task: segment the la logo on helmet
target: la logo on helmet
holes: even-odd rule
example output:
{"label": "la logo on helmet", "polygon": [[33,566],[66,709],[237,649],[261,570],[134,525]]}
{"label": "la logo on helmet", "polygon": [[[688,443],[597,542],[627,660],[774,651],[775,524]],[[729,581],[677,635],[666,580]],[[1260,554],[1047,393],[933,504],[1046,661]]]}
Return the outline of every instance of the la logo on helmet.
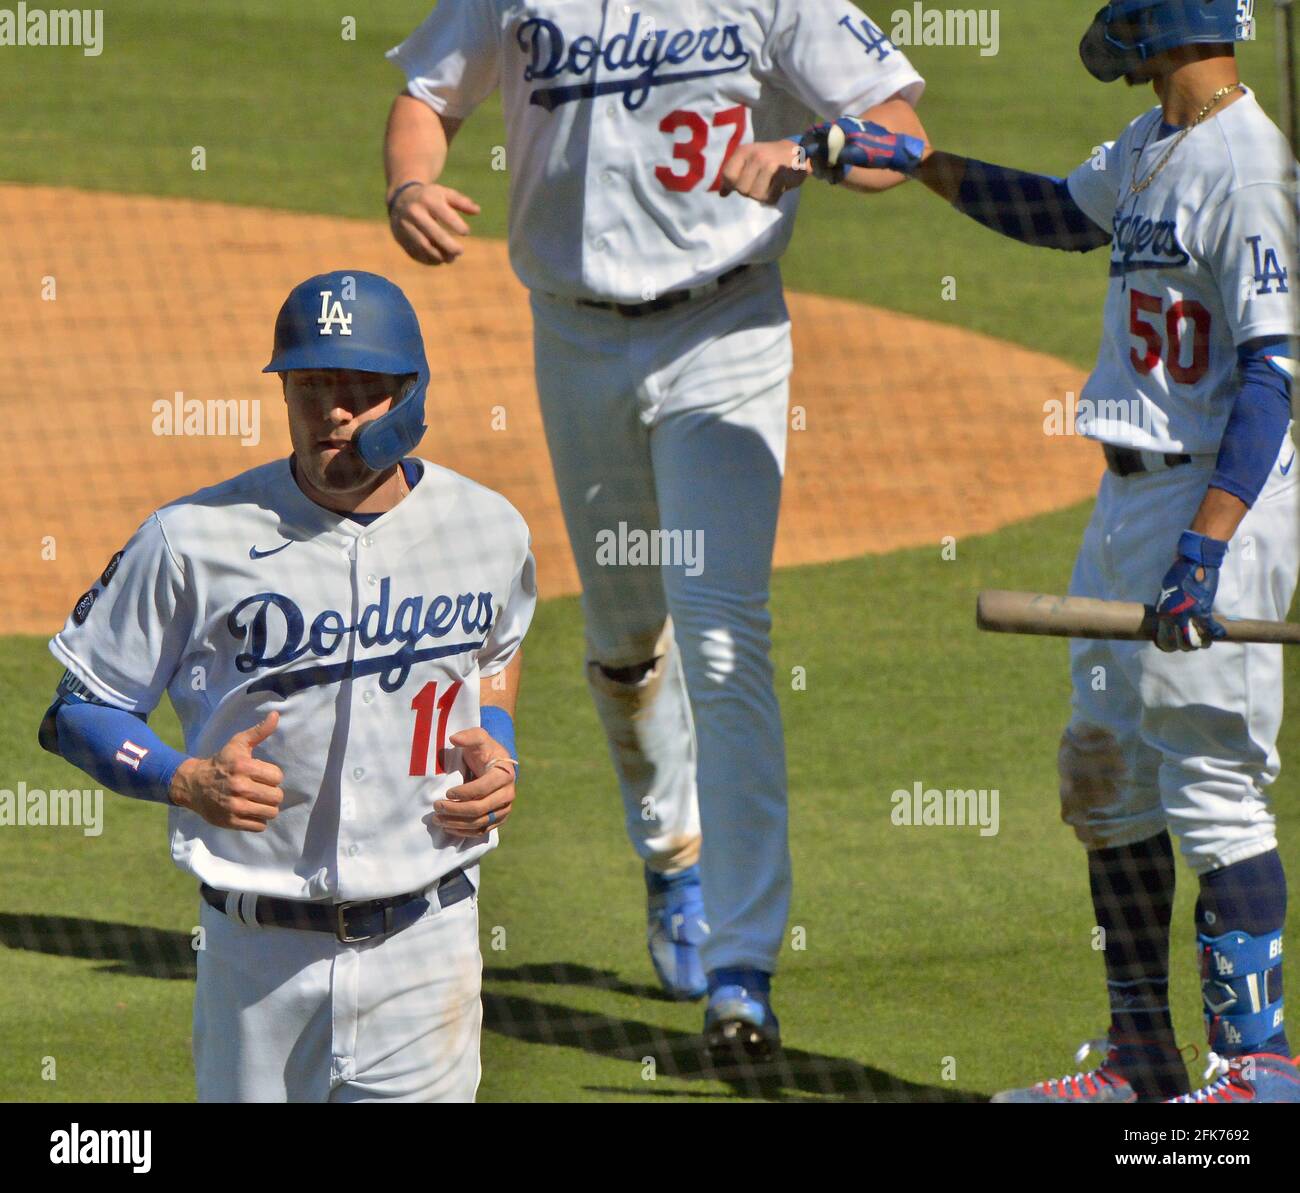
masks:
{"label": "la logo on helmet", "polygon": [[334,334],[334,326],[338,326],[340,335],[348,336],[352,334],[352,315],[345,312],[342,305],[342,300],[335,300],[331,306],[332,290],[321,290],[320,294],[321,298],[321,314],[317,321],[321,336],[329,336]]}

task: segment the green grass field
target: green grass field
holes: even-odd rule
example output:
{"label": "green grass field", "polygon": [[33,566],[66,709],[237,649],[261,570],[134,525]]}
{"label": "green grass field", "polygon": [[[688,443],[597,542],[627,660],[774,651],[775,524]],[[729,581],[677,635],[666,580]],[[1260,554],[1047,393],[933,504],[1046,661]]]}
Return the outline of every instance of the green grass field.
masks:
{"label": "green grass field", "polygon": [[[485,1033],[482,1099],[491,1101],[896,1098],[973,1098],[1022,1079],[1068,1071],[1074,1045],[1105,1030],[1106,1013],[1082,853],[1057,817],[1055,751],[1069,701],[1063,644],[976,634],[973,595],[984,586],[1061,590],[1088,510],[1077,507],[960,544],[955,561],[930,548],[778,574],[774,585],[775,655],[788,733],[796,893],[778,992],[790,1070],[764,1087],[731,1086],[699,1073],[691,1044],[701,1010],[659,999],[644,952],[640,869],[622,837],[620,802],[582,675],[580,614],[572,599],[545,603],[531,632],[519,724],[528,777],[503,847],[484,868]],[[356,42],[340,38],[342,15],[379,4],[135,0],[129,12],[108,12],[106,53],[94,60],[69,50],[0,57],[11,117],[0,125],[0,179],[163,194],[371,217],[380,209],[379,132],[399,75],[380,57],[425,11],[409,0],[360,12]],[[0,837],[0,1099],[136,1101],[192,1098],[189,1043],[194,885],[169,865],[162,811],[108,795],[104,835],[11,826]],[[1104,270],[1098,258],[1034,255],[969,225],[907,187],[874,203],[810,190],[786,273],[791,284],[965,325],[1085,364],[1093,357]],[[1063,21],[1058,4],[1024,0],[1003,18],[1001,55],[986,60],[970,49],[919,49],[912,55],[931,83],[922,113],[937,144],[1062,173],[1119,130],[1148,98],[1091,83],[1074,57],[1086,10]],[[39,638],[1,641],[0,787],[80,787],[77,772],[37,748],[34,730],[59,672]],[[930,787],[995,788],[1001,793],[1001,833],[984,839],[970,829],[893,827],[889,795],[919,779]],[[504,230],[504,175],[491,171],[491,147],[503,141],[495,107],[465,128],[449,180],[483,200],[482,235]],[[1194,885],[1183,871],[1176,925],[1174,995],[1183,1040],[1201,1041],[1190,914]],[[1291,768],[1276,789],[1286,861],[1300,863],[1300,818]],[[1245,49],[1245,75],[1271,100],[1272,44]],[[1297,765],[1300,736],[1293,718],[1284,731],[1283,757]],[[189,149],[208,147],[207,173],[189,170]],[[943,276],[959,278],[959,301],[940,301]],[[792,668],[806,669],[806,690],[791,686]]]}

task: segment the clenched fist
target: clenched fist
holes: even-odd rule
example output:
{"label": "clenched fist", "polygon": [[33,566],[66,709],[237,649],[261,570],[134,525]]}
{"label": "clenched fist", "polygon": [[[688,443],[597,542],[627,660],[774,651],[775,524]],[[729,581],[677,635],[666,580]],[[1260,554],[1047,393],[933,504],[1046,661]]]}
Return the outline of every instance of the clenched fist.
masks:
{"label": "clenched fist", "polygon": [[276,817],[284,797],[281,786],[284,776],[279,766],[254,758],[253,750],[276,730],[279,714],[272,710],[260,724],[235,734],[212,758],[190,758],[181,764],[170,783],[169,796],[172,803],[191,810],[216,827],[252,832],[264,832],[268,823]]}
{"label": "clenched fist", "polygon": [[789,191],[802,185],[813,171],[803,147],[791,141],[749,143],[741,146],[724,164],[720,193],[723,198],[735,193],[767,205],[774,205]]}

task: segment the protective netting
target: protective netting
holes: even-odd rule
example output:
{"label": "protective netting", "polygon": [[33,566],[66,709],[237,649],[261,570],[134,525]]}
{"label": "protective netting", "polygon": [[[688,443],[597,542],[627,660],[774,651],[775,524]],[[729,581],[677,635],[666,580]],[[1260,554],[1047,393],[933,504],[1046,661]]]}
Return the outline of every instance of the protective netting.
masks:
{"label": "protective netting", "polygon": [[[621,834],[617,793],[581,677],[581,635],[576,611],[544,613],[533,633],[544,669],[526,679],[526,698],[549,739],[531,768],[528,797],[543,807],[489,863],[483,899],[485,1093],[496,1100],[683,1098],[936,1102],[985,1099],[1002,1073],[1006,1000],[987,993],[986,980],[1023,998],[1039,1055],[1056,1036],[1048,990],[1060,977],[1038,959],[1066,932],[1039,907],[1028,861],[1004,882],[998,862],[937,842],[897,916],[888,890],[909,881],[888,822],[890,788],[909,789],[943,743],[963,741],[961,786],[991,741],[1005,760],[1039,756],[1016,812],[1022,861],[1060,835],[1051,783],[1067,679],[1062,651],[1051,655],[1052,681],[1022,677],[1023,653],[980,656],[971,644],[974,580],[954,587],[947,621],[907,620],[907,594],[893,594],[880,623],[902,627],[897,641],[875,642],[877,604],[855,579],[836,589],[815,571],[778,580],[777,632],[788,671],[825,648],[827,687],[876,691],[880,711],[911,709],[868,740],[872,718],[838,708],[829,744],[821,712],[788,722],[798,818],[825,817],[796,841],[796,879],[822,903],[796,905],[793,928],[815,923],[799,986],[805,1001],[786,1010],[787,1046],[769,1068],[720,1072],[700,1047],[698,1007],[683,1013],[660,997],[643,950],[639,877]],[[142,145],[132,184],[85,183],[78,155],[93,152],[93,125],[69,119],[60,143],[66,169],[35,168],[16,150],[0,176],[0,419],[9,451],[0,486],[7,517],[0,571],[0,666],[14,728],[0,739],[0,789],[44,792],[77,779],[34,747],[35,727],[59,673],[41,646],[144,517],[165,502],[289,452],[280,382],[264,374],[276,309],[294,283],[319,272],[345,267],[382,273],[402,287],[420,315],[432,371],[423,455],[504,493],[529,521],[544,600],[574,596],[579,586],[549,463],[534,386],[530,307],[499,238],[479,237],[454,269],[425,270],[400,253],[381,215],[361,219],[290,202],[271,180],[216,200],[183,195],[160,145]],[[789,272],[811,282],[788,295],[795,335],[794,418],[775,565],[781,569],[955,544],[1085,502],[1104,467],[1095,446],[1070,433],[1045,433],[1051,404],[1068,404],[1084,383],[1091,341],[1061,359],[1015,325],[993,334],[989,312],[1030,278],[997,265],[978,278],[959,277],[963,298],[937,322],[875,285],[883,256],[909,258],[886,272],[893,285],[914,268],[928,292],[947,284],[944,248],[961,218],[929,196],[909,196],[888,221],[922,220],[925,243],[845,238],[839,250],[864,278],[859,299],[844,297],[842,278],[818,287],[826,239],[797,239]],[[133,1097],[189,1097],[188,986],[194,979],[194,884],[169,871],[158,809],[133,805],[123,813],[106,792],[106,834],[0,823],[0,860],[16,877],[0,883],[0,961],[17,995],[0,1021],[0,1101],[100,1096],[129,1071]],[[1272,9],[1261,14],[1260,41],[1278,52],[1267,107],[1294,128],[1294,63]],[[1024,536],[987,573],[1011,586],[1017,568],[1065,591],[1066,564],[1035,568],[1039,541]],[[284,121],[250,122],[224,135],[251,159],[275,162]],[[1070,947],[1099,989],[1085,889],[1074,872]],[[92,1075],[70,1092],[35,1078],[44,1056],[74,1056]],[[1018,75],[1066,104],[1075,97],[1020,45]],[[885,828],[867,841],[853,837],[866,768]],[[908,1051],[934,1015],[963,1016],[963,1036]],[[1084,299],[1062,292],[1063,321],[1097,327],[1100,283]],[[378,125],[354,153],[364,185],[378,191]],[[987,916],[1029,934],[1023,957],[984,937]],[[114,1051],[118,1012],[156,1040]],[[586,802],[565,845],[552,825],[576,793]],[[179,130],[165,152],[184,157],[213,130]],[[231,50],[229,85],[253,87],[258,73]],[[167,33],[172,50],[204,36],[198,18]],[[59,125],[64,112],[56,102],[25,111],[30,123]],[[145,58],[154,35],[142,16],[129,37]],[[1065,905],[1052,861],[1045,906]],[[274,5],[249,4],[260,25],[274,30]],[[477,197],[504,206],[504,178]],[[408,28],[423,7],[412,3],[391,25]],[[966,926],[933,944],[938,920]],[[939,47],[932,95],[945,90]],[[828,956],[825,938],[856,950]],[[1182,1006],[1200,1005],[1184,977]],[[103,95],[106,122],[121,96]],[[828,219],[820,200],[803,218]],[[0,137],[20,146],[21,124]],[[916,652],[897,667],[881,656]],[[1042,699],[1059,705],[1038,724]],[[1100,121],[1097,140],[1122,128]],[[842,832],[843,852],[822,852]],[[158,87],[156,107],[177,101]],[[978,1016],[1001,1028],[972,1030]]]}

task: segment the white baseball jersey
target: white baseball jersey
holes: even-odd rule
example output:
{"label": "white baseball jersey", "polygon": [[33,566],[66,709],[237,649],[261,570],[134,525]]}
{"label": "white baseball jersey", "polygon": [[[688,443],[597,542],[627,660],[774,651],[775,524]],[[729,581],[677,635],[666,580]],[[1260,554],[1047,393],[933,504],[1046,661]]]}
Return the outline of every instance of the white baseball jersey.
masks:
{"label": "white baseball jersey", "polygon": [[1239,389],[1237,347],[1259,337],[1300,335],[1300,301],[1296,295],[1297,221],[1296,165],[1283,136],[1249,93],[1189,133],[1146,189],[1134,194],[1134,188],[1153,173],[1181,134],[1165,128],[1160,107],[1143,114],[1115,141],[1069,175],[1068,186],[1076,202],[1101,228],[1113,230],[1109,287],[1098,363],[1081,396],[1078,429],[1096,439],[1135,449],[1215,455]]}
{"label": "white baseball jersey", "polygon": [[479,680],[505,668],[520,646],[536,605],[534,569],[525,522],[504,498],[446,469],[424,462],[422,479],[397,506],[367,526],[318,506],[299,490],[287,461],[281,459],[179,500],[152,514],[129,541],[114,571],[84,598],[50,646],[53,653],[98,699],[131,711],[149,713],[167,691],[182,721],[188,753],[207,757],[277,708],[280,725],[254,753],[284,770],[284,803],[264,834],[214,828],[188,809],[170,809],[171,850],[176,864],[219,889],[309,900],[364,900],[420,890],[457,867],[470,867],[496,843],[496,833],[474,840],[452,839],[431,822],[432,803],[462,780],[446,742],[457,731],[479,725]]}
{"label": "white baseball jersey", "polygon": [[858,114],[899,94],[915,104],[925,85],[900,50],[849,0],[587,0],[442,0],[420,27],[388,56],[407,74],[409,91],[447,118],[464,119],[499,86],[505,106],[510,184],[510,247],[513,266],[526,287],[555,295],[634,303],[710,281],[736,265],[777,261],[791,238],[799,192],[790,192],[775,208],[718,195],[723,161],[744,142],[775,139],[800,131],[815,119]]}

